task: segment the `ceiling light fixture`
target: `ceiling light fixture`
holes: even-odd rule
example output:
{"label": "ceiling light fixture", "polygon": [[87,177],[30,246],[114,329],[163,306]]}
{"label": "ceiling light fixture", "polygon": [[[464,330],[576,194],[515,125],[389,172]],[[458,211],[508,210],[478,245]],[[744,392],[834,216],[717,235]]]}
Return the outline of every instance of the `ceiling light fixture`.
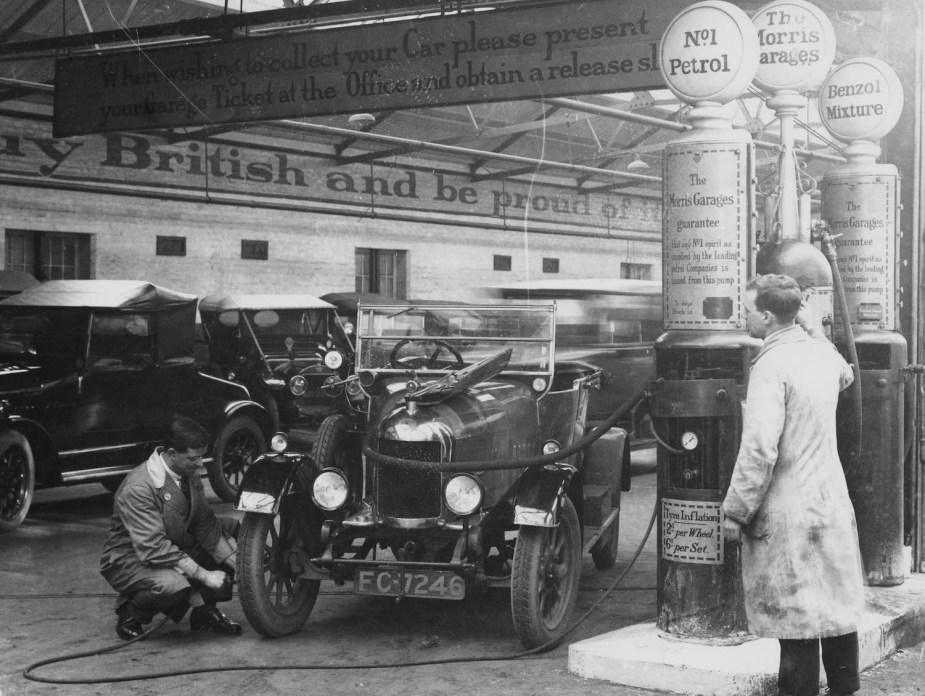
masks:
{"label": "ceiling light fixture", "polygon": [[371,126],[377,121],[374,115],[369,113],[358,113],[356,114],[352,114],[347,120],[347,127],[354,130],[362,130]]}
{"label": "ceiling light fixture", "polygon": [[632,161],[627,165],[626,170],[633,172],[643,171],[649,169],[650,165],[643,161],[638,153],[637,153]]}

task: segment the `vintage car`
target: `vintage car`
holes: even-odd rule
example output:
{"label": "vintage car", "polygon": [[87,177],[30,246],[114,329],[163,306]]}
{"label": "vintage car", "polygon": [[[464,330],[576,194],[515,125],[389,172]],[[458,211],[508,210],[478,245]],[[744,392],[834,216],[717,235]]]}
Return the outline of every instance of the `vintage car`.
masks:
{"label": "vintage car", "polygon": [[98,481],[113,491],[130,470],[144,460],[161,440],[168,420],[174,412],[194,417],[214,435],[207,467],[213,489],[223,497],[233,499],[243,471],[265,449],[271,421],[265,410],[253,401],[243,386],[199,373],[192,362],[196,296],[174,292],[144,281],[90,280],[58,280],[36,285],[0,302],[0,531],[10,531],[24,522],[36,488]]}
{"label": "vintage car", "polygon": [[265,407],[273,419],[274,431],[300,425],[316,426],[331,414],[353,414],[355,402],[365,415],[364,396],[348,377],[353,373],[354,350],[351,328],[345,328],[339,319],[334,305],[313,296],[298,294],[236,294],[207,296],[200,301],[199,308],[208,355],[205,370],[246,385],[253,399]]}
{"label": "vintage car", "polygon": [[576,601],[583,553],[589,551],[597,568],[612,567],[618,551],[620,492],[629,488],[629,451],[625,430],[602,428],[586,437],[585,419],[589,395],[601,372],[585,363],[560,364],[555,361],[555,306],[360,306],[357,328],[357,376],[371,404],[363,459],[343,466],[323,466],[309,455],[288,452],[284,436],[273,437],[273,450],[248,468],[235,507],[244,513],[238,553],[238,582],[243,609],[251,625],[264,636],[281,636],[299,630],[311,614],[322,579],[351,586],[357,594],[460,600],[480,588],[509,587],[514,628],[524,645],[533,647],[557,640],[567,631]]}

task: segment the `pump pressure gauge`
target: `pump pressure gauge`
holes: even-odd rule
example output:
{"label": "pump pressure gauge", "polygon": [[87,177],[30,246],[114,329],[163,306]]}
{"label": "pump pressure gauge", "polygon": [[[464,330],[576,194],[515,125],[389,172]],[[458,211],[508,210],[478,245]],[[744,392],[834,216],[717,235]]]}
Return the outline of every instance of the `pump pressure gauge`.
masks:
{"label": "pump pressure gauge", "polygon": [[699,436],[694,431],[685,431],[681,437],[681,444],[683,448],[688,451],[691,451],[698,447],[699,443]]}

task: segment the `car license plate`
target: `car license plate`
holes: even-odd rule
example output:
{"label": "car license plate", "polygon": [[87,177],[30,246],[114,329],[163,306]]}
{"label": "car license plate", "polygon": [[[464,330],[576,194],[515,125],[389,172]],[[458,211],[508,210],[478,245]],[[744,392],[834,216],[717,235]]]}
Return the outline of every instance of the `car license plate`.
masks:
{"label": "car license plate", "polygon": [[465,579],[450,571],[398,569],[382,569],[357,569],[354,582],[356,593],[361,594],[434,598],[461,600],[465,595]]}

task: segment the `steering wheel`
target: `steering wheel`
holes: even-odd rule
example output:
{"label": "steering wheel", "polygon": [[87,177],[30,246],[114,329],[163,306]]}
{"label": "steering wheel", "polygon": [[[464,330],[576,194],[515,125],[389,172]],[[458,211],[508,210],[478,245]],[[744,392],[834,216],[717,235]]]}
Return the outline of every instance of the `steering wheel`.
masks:
{"label": "steering wheel", "polygon": [[[459,352],[450,344],[441,339],[404,339],[395,344],[389,355],[389,363],[392,368],[399,369],[460,369],[464,367],[465,363]],[[436,349],[428,356],[410,356],[406,358],[399,358],[398,355],[402,348],[413,343],[418,343],[422,345],[433,344]],[[447,360],[438,360],[438,356],[445,350],[449,352],[456,363],[451,363]]]}

